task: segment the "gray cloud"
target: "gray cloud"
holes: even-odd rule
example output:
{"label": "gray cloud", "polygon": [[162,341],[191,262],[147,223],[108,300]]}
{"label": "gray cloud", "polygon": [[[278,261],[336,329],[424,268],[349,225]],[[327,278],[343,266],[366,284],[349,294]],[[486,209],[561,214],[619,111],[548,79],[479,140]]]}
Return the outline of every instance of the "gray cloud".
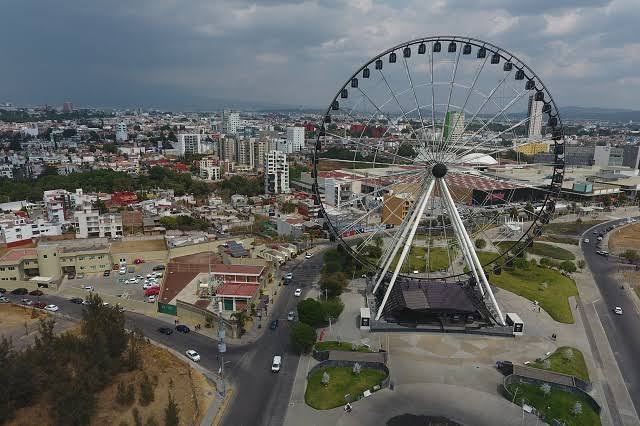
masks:
{"label": "gray cloud", "polygon": [[542,0],[538,2],[501,0],[468,1],[458,0],[422,1],[327,0],[313,1],[280,0],[238,1],[117,0],[109,2],[24,0],[4,3],[0,24],[0,50],[4,62],[0,68],[0,101],[59,104],[67,98],[82,106],[133,105],[169,107],[219,107],[224,100],[289,105],[324,106],[348,76],[370,57],[398,42],[430,34],[461,34],[488,40],[516,53],[541,75],[560,105],[576,105],[639,108],[640,86],[637,69],[640,64],[640,34],[635,30],[640,18],[640,4],[635,0]]}

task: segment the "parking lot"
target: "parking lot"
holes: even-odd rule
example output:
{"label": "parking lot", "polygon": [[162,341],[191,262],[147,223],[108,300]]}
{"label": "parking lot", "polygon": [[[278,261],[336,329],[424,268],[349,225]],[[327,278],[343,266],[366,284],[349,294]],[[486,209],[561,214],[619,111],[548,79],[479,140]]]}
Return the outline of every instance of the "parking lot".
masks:
{"label": "parking lot", "polygon": [[[87,274],[81,279],[78,278],[72,279],[65,278],[62,285],[67,288],[75,288],[82,289],[87,286],[93,286],[95,292],[140,301],[148,300],[144,295],[143,285],[147,275],[153,272],[153,267],[161,264],[159,263],[151,262],[134,265],[128,265],[128,269],[135,268],[133,273],[120,274],[118,270],[111,270],[109,277],[104,277],[102,272]],[[137,283],[127,284],[126,281],[136,277],[142,277]],[[162,284],[162,278],[158,280],[158,284]]]}

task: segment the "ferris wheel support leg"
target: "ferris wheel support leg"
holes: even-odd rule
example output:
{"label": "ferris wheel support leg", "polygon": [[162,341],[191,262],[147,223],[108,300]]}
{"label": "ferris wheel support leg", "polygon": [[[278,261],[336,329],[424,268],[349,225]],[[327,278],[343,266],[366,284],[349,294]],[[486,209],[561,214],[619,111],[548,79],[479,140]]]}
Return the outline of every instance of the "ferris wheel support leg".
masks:
{"label": "ferris wheel support leg", "polygon": [[[465,239],[467,247],[469,248],[472,259],[476,267],[481,280],[478,285],[484,285],[486,291],[490,298],[493,307],[497,313],[500,325],[505,325],[504,318],[489,284],[486,278],[484,271],[475,251],[472,247],[470,238],[466,230],[457,210],[454,208],[452,209],[453,216],[457,222],[457,225],[461,232],[461,237]],[[443,179],[440,186],[443,190],[443,194],[446,198],[449,204],[455,206],[455,204],[452,198],[445,181]]]}
{"label": "ferris wheel support leg", "polygon": [[423,203],[424,197],[428,194],[423,193],[416,203],[413,211],[408,221],[403,224],[403,227],[393,249],[385,260],[383,265],[385,265],[378,278],[373,290],[373,294],[375,294],[379,286],[383,280],[399,250],[411,227],[418,213],[419,207]]}
{"label": "ferris wheel support leg", "polygon": [[[450,217],[451,222],[454,228],[454,232],[457,238],[465,261],[470,270],[473,274],[482,296],[485,294],[483,286],[480,281],[479,274],[476,267],[470,252],[473,248],[468,247],[466,239],[463,236],[460,225],[454,216],[453,211],[456,209],[455,204],[450,203],[450,201],[447,197],[443,197],[449,211],[451,212]],[[442,184],[441,180],[437,180],[440,187]],[[441,187],[440,194],[443,194],[443,190]]]}
{"label": "ferris wheel support leg", "polygon": [[404,243],[403,249],[395,268],[394,273],[389,283],[384,296],[377,313],[375,320],[379,320],[392,289],[402,267],[410,248],[419,224],[420,220],[423,215],[435,184],[435,179],[431,179],[427,185],[427,187],[419,207],[416,209],[417,215],[411,224],[411,229],[408,237]]}

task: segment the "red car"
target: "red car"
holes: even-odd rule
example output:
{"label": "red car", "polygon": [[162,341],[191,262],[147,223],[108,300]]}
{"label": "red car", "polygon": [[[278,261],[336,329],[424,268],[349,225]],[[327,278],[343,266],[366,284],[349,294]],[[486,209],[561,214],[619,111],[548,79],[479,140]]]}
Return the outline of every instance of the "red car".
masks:
{"label": "red car", "polygon": [[40,309],[44,309],[46,305],[46,304],[42,302],[38,302],[33,305],[33,306]]}
{"label": "red car", "polygon": [[159,295],[160,291],[160,288],[158,287],[152,287],[146,290],[145,289],[144,295],[147,296],[155,295]]}
{"label": "red car", "polygon": [[144,263],[144,260],[140,258],[138,258],[134,260],[134,264],[139,264]]}

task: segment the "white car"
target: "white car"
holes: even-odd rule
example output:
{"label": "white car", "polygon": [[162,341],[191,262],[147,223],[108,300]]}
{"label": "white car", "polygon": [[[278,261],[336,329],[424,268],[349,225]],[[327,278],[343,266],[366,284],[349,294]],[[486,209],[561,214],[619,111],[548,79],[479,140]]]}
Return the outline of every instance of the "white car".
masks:
{"label": "white car", "polygon": [[295,319],[295,313],[294,311],[290,311],[288,314],[287,319],[289,321],[294,321]]}
{"label": "white car", "polygon": [[590,240],[587,238],[586,238],[582,241],[585,243],[589,243]]}
{"label": "white car", "polygon": [[152,273],[150,273],[146,275],[146,277],[147,279],[152,278],[153,278],[156,276]]}
{"label": "white car", "polygon": [[156,301],[156,295],[151,295],[149,296],[148,297],[147,302],[150,303],[155,303]]}
{"label": "white car", "polygon": [[615,308],[614,306],[613,312],[617,315],[622,315],[623,313],[623,311],[621,307],[617,306]]}
{"label": "white car", "polygon": [[301,288],[296,288],[294,292],[294,296],[299,297],[301,296],[302,290]]}
{"label": "white car", "polygon": [[277,356],[274,356],[271,369],[272,372],[279,372],[281,367],[282,360],[281,356],[275,355]]}
{"label": "white car", "polygon": [[94,291],[94,287],[92,286],[87,286],[89,285],[81,287],[83,288],[83,289],[91,292]]}
{"label": "white car", "polygon": [[194,350],[190,350],[192,349],[186,351],[186,356],[193,361],[196,362],[200,361],[201,358],[199,354]]}
{"label": "white car", "polygon": [[145,290],[150,288],[154,285],[151,282],[147,281],[143,284],[143,289]]}
{"label": "white car", "polygon": [[310,253],[306,253],[305,255],[305,259],[309,259],[313,257],[314,256]]}
{"label": "white car", "polygon": [[284,279],[290,280],[293,279],[293,273],[290,272],[288,273],[284,276]]}
{"label": "white car", "polygon": [[127,268],[125,267],[120,267],[119,270],[119,274],[122,275],[126,274],[127,272]]}
{"label": "white car", "polygon": [[127,280],[126,279],[125,284],[137,284],[138,282],[139,281],[135,278],[131,278]]}
{"label": "white car", "polygon": [[59,307],[57,305],[53,304],[49,304],[44,307],[44,309],[48,311],[55,312],[59,310]]}

